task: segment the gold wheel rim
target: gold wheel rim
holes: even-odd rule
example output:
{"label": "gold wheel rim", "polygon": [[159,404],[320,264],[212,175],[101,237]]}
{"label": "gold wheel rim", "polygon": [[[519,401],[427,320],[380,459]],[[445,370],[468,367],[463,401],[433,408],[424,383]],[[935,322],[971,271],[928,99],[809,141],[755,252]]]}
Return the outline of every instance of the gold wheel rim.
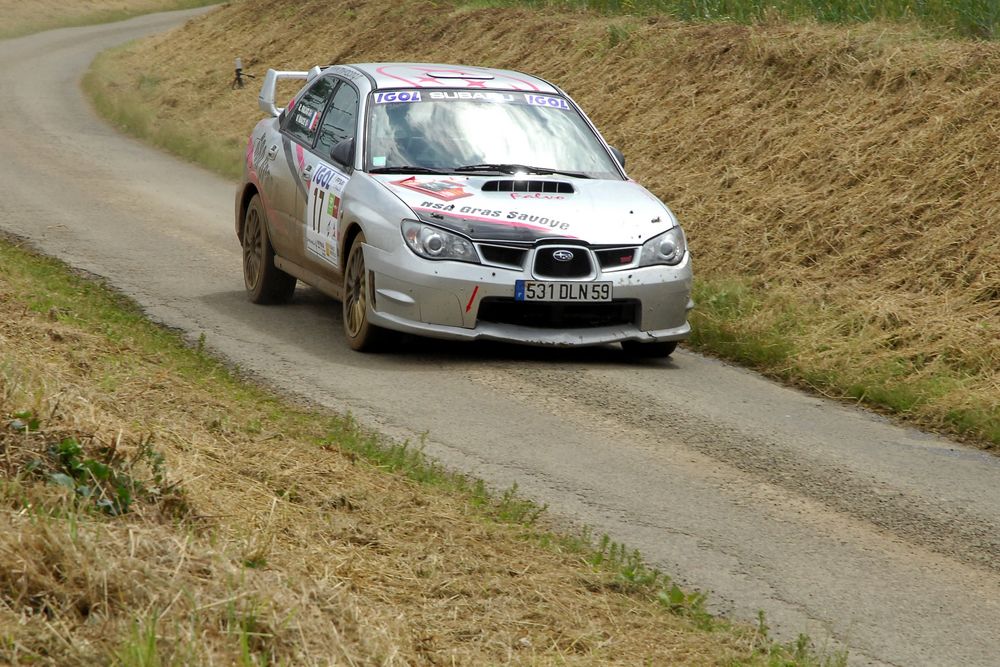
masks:
{"label": "gold wheel rim", "polygon": [[349,259],[345,284],[345,320],[349,335],[353,338],[358,336],[365,325],[367,300],[366,296],[367,284],[363,255],[359,242],[352,250]]}
{"label": "gold wheel rim", "polygon": [[263,257],[263,236],[261,232],[261,221],[259,212],[255,207],[250,209],[247,215],[246,226],[244,231],[243,256],[245,283],[249,289],[255,289],[259,280]]}

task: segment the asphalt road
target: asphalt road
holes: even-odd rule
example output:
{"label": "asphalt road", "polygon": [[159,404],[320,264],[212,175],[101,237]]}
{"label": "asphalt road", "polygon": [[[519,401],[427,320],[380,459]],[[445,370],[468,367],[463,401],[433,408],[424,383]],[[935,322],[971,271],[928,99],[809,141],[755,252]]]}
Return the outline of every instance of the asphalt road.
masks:
{"label": "asphalt road", "polygon": [[136,299],[155,320],[205,338],[209,347],[275,386],[352,415],[392,436],[425,440],[427,452],[454,468],[474,474],[503,489],[516,482],[526,495],[549,505],[552,516],[591,526],[641,550],[649,560],[687,584],[709,592],[714,608],[750,620],[763,608],[773,629],[786,638],[805,631],[821,642],[848,644],[854,664],[996,666],[1000,658],[1000,459],[942,439],[892,425],[877,416],[790,390],[718,361],[681,351],[670,362],[627,363],[614,347],[568,352],[416,341],[391,354],[370,357],[351,352],[342,338],[337,304],[301,286],[292,305],[256,307],[245,300],[232,217],[233,184],[124,137],[94,115],[79,89],[78,80],[95,53],[124,41],[173,26],[192,13],[150,16],[113,25],[66,29],[0,43],[0,229],[27,237],[39,249],[103,277]]}

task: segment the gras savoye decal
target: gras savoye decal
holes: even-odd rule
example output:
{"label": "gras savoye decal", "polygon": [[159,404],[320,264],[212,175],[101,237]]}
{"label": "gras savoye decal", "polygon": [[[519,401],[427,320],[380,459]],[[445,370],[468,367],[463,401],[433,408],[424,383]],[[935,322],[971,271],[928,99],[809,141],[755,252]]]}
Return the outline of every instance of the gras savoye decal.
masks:
{"label": "gras savoye decal", "polygon": [[306,232],[306,251],[335,267],[339,267],[339,252],[338,235],[343,193],[348,181],[347,175],[325,164],[319,164],[314,171],[311,180],[307,206],[308,222]]}
{"label": "gras savoye decal", "polygon": [[539,230],[551,230],[566,231],[570,229],[570,224],[557,219],[516,210],[509,210],[493,209],[471,206],[458,206],[452,203],[448,204],[429,201],[423,201],[415,210],[441,214],[464,219],[468,219],[514,227],[524,227]]}
{"label": "gras savoye decal", "polygon": [[[473,196],[466,184],[447,178],[427,178],[423,179],[413,176],[397,181],[390,181],[390,185],[435,198],[440,201],[421,200],[419,204],[411,200],[408,204],[416,211],[438,214],[464,220],[471,220],[511,227],[518,227],[542,231],[552,231],[567,232],[572,225],[559,219],[518,210],[488,208],[483,206],[455,204],[456,200]],[[563,200],[564,196],[541,193],[508,193],[514,199],[545,200]]]}

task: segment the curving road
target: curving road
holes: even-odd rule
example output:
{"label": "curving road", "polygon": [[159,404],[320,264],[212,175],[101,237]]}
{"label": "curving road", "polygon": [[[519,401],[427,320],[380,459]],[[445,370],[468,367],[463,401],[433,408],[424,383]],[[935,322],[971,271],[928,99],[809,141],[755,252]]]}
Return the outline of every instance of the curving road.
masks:
{"label": "curving road", "polygon": [[0,229],[26,237],[41,250],[108,279],[143,305],[154,319],[207,339],[208,346],[275,386],[356,416],[362,422],[401,438],[426,438],[426,451],[454,468],[480,476],[500,488],[516,482],[525,494],[550,506],[553,516],[589,525],[641,550],[649,559],[687,584],[708,591],[716,609],[750,620],[763,608],[772,627],[785,638],[806,631],[821,643],[848,645],[854,664],[994,666],[1000,664],[1000,459],[923,433],[894,426],[875,416],[774,385],[749,372],[681,350],[670,363],[629,364],[612,347],[568,352],[416,341],[394,354],[366,357],[347,350],[334,303],[301,286],[292,305],[268,308],[250,305],[243,296],[239,251],[230,214],[235,185],[124,137],[94,116],[77,84],[93,55],[118,43],[174,26],[195,12],[150,16],[107,26],[66,29],[0,43],[0,137]]}

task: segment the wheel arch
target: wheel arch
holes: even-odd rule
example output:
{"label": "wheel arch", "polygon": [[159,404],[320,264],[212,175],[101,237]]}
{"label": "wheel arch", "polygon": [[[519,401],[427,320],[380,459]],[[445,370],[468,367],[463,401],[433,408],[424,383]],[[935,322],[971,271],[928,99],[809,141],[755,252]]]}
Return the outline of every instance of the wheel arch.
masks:
{"label": "wheel arch", "polygon": [[254,183],[247,183],[242,192],[239,201],[238,214],[236,222],[237,228],[237,237],[242,244],[243,238],[243,233],[247,209],[251,200],[254,196],[260,194]]}
{"label": "wheel arch", "polygon": [[342,245],[340,257],[345,258],[341,261],[345,262],[348,254],[356,238],[363,230],[360,224],[356,221],[352,221],[347,226],[344,235],[343,245]]}

